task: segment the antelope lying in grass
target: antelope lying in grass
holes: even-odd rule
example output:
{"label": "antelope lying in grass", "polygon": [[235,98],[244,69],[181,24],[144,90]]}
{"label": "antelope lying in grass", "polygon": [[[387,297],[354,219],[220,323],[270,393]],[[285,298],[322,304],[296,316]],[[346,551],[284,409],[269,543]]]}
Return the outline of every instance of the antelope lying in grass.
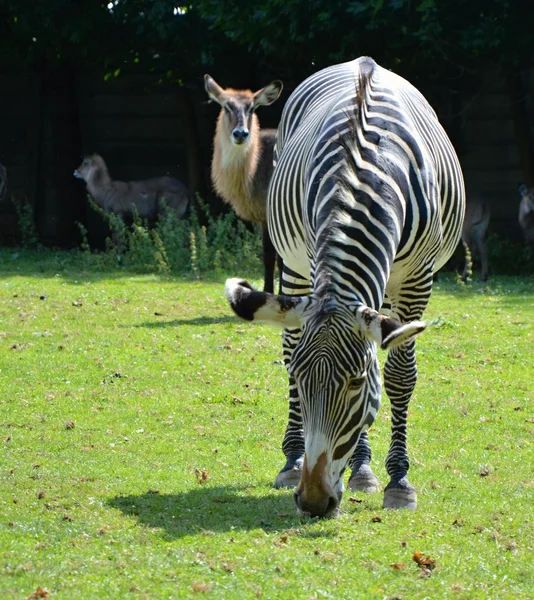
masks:
{"label": "antelope lying in grass", "polygon": [[523,231],[525,238],[525,242],[528,244],[534,244],[534,188],[530,188],[530,191],[525,184],[521,184],[518,189],[521,198],[518,217],[519,223]]}
{"label": "antelope lying in grass", "polygon": [[488,275],[488,266],[487,251],[485,241],[490,218],[490,208],[486,201],[479,195],[475,195],[466,197],[466,209],[462,233],[462,241],[465,251],[465,264],[461,280],[466,281],[471,274],[472,268],[472,256],[476,253],[479,255],[481,263],[481,278],[483,282],[487,281]]}
{"label": "antelope lying in grass", "polygon": [[73,172],[74,176],[85,181],[88,192],[96,203],[108,213],[113,213],[124,219],[131,219],[135,208],[139,216],[152,224],[156,221],[162,205],[166,205],[175,212],[178,218],[183,217],[189,202],[189,194],[185,185],[178,180],[168,176],[158,177],[140,181],[125,182],[112,180],[104,160],[99,154],[93,154],[84,157],[82,164]]}
{"label": "antelope lying in grass", "polygon": [[205,88],[210,98],[221,106],[215,132],[213,158],[211,168],[211,177],[215,190],[227,203],[231,205],[238,216],[247,221],[261,225],[263,239],[264,291],[273,293],[274,289],[274,268],[277,257],[267,229],[266,207],[268,186],[273,170],[273,152],[277,130],[271,129],[261,129],[255,110],[260,107],[272,104],[279,96],[282,90],[282,81],[274,81],[256,92],[245,90],[223,89],[209,75],[205,75]]}

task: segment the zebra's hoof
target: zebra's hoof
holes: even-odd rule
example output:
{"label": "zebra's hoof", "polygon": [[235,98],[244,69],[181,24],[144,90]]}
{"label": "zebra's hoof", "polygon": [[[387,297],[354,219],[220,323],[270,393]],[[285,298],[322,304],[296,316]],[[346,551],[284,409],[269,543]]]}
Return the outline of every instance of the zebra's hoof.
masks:
{"label": "zebra's hoof", "polygon": [[291,488],[296,487],[299,483],[301,478],[302,470],[295,468],[290,470],[280,472],[275,479],[274,488]]}
{"label": "zebra's hoof", "polygon": [[355,491],[360,491],[368,493],[375,493],[379,491],[380,485],[377,476],[373,473],[369,467],[365,468],[361,468],[356,472],[353,471],[348,483],[348,489]]}
{"label": "zebra's hoof", "polygon": [[409,484],[407,480],[405,478],[399,482],[388,484],[384,492],[383,508],[388,509],[404,509],[415,510],[417,507],[417,493],[414,487]]}
{"label": "zebra's hoof", "polygon": [[286,464],[276,477],[274,485],[275,488],[292,488],[298,485],[301,479],[303,462],[303,455],[299,454],[299,455],[288,456]]}

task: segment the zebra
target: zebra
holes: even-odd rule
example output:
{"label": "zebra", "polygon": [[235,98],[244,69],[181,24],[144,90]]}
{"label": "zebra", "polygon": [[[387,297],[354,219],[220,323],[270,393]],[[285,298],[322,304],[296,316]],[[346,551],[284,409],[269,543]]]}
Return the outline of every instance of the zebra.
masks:
{"label": "zebra", "polygon": [[343,477],[347,465],[351,470],[349,489],[371,492],[379,490],[379,482],[371,468],[371,450],[366,432],[379,410],[382,386],[377,347],[388,350],[384,371],[385,389],[391,403],[391,440],[385,466],[390,479],[384,491],[383,508],[417,508],[417,492],[408,479],[409,461],[406,442],[407,408],[417,380],[415,339],[427,326],[421,319],[430,297],[434,272],[446,263],[460,240],[465,208],[463,177],[455,151],[435,113],[421,93],[403,78],[377,65],[370,57],[363,57],[317,71],[296,88],[284,106],[275,151],[275,167],[268,194],[268,223],[273,242],[284,263],[280,296],[253,290],[246,280],[234,278],[226,280],[226,295],[234,312],[245,320],[271,323],[283,327],[283,354],[289,377],[289,419],[282,448],[287,461],[275,480],[275,487],[296,487],[294,497],[299,514],[314,516],[336,515],[344,488]]}

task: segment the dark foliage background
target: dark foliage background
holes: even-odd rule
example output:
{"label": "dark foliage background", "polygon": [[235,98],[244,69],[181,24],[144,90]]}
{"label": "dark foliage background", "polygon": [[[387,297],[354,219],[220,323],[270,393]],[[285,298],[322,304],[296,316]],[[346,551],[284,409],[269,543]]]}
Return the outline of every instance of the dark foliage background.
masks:
{"label": "dark foliage background", "polygon": [[[519,73],[533,64],[530,3],[513,0],[197,0],[186,2],[163,0],[0,0],[0,63],[19,69],[30,69],[38,82],[41,129],[55,131],[54,139],[39,149],[33,186],[27,194],[36,211],[39,232],[45,240],[72,240],[76,233],[75,220],[84,220],[85,200],[68,203],[66,199],[79,195],[80,185],[63,177],[66,170],[72,171],[72,158],[85,150],[79,129],[76,80],[87,71],[100,73],[104,78],[117,78],[127,74],[148,74],[156,82],[182,90],[183,121],[188,125],[187,138],[190,188],[210,200],[211,191],[205,167],[206,151],[195,146],[195,139],[201,135],[192,125],[196,119],[192,107],[201,91],[204,72],[226,75],[234,87],[258,87],[273,78],[283,79],[287,92],[311,73],[330,64],[366,54],[413,82],[433,102],[467,92],[476,95],[487,86],[488,73],[495,72],[506,81],[525,183],[534,184],[534,160],[524,92]],[[461,144],[454,130],[462,124],[452,118],[446,125],[454,143]],[[0,161],[9,162],[0,136]],[[453,106],[449,114],[460,114],[463,107]],[[212,198],[215,211],[223,208]],[[53,224],[48,215],[56,214]]]}

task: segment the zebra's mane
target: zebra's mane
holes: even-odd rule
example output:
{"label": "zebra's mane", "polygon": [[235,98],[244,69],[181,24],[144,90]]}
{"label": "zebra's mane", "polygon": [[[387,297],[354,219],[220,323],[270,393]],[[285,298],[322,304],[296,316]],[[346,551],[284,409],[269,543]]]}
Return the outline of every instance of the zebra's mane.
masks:
{"label": "zebra's mane", "polygon": [[[388,191],[377,170],[362,168],[362,164],[380,164],[381,158],[378,148],[380,136],[375,129],[368,127],[367,115],[372,76],[376,65],[371,59],[360,61],[360,68],[354,79],[354,103],[345,109],[346,119],[345,133],[335,141],[341,148],[341,167],[335,176],[328,201],[322,203],[317,220],[322,226],[317,229],[316,246],[318,284],[321,288],[330,290],[337,286],[335,272],[340,263],[340,256],[348,256],[343,250],[351,246],[361,248],[368,231],[377,232],[376,221],[382,223],[378,235],[383,236],[387,233],[391,215],[384,208],[387,203]],[[354,269],[354,278],[359,281],[368,280],[368,275],[380,277],[376,260],[383,262],[387,258],[379,257],[375,260],[360,252],[359,262]],[[379,306],[383,300],[375,294],[378,289],[385,290],[385,281],[375,281],[375,285],[358,295],[362,301]],[[385,198],[385,203],[377,202],[376,197]],[[360,286],[355,283],[354,292]]]}

